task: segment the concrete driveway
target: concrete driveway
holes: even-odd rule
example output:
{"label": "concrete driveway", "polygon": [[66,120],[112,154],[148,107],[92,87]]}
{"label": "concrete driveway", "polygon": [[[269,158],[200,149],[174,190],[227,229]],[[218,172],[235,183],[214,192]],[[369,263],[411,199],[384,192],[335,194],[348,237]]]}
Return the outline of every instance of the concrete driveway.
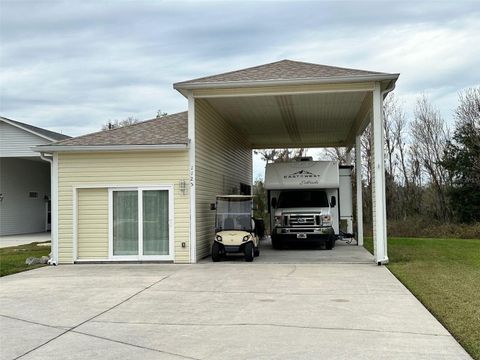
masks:
{"label": "concrete driveway", "polygon": [[12,235],[0,236],[0,248],[15,246],[26,244],[29,244],[33,242],[42,242],[51,241],[51,232],[41,232],[43,233],[22,234],[16,235]]}
{"label": "concrete driveway", "polygon": [[[299,261],[293,264],[275,260],[272,249],[268,263],[268,252],[253,263],[236,260],[218,263],[204,262],[194,265],[141,264],[123,265],[113,264],[46,267],[0,279],[1,359],[50,359],[308,359],[466,359],[470,358],[455,340],[385,267],[379,267],[371,263],[321,262]],[[370,255],[362,248],[338,247],[331,256],[340,256],[343,251],[353,251],[361,258],[369,259]],[[284,252],[278,256],[288,259]]]}

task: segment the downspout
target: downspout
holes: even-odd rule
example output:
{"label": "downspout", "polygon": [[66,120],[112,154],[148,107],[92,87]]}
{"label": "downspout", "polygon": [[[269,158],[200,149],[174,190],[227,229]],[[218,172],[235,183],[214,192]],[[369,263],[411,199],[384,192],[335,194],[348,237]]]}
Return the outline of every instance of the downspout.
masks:
{"label": "downspout", "polygon": [[[57,222],[53,223],[54,217],[55,216],[51,216],[51,249],[52,257],[48,260],[48,264],[56,266],[58,262],[57,255],[58,242],[57,239]],[[54,211],[53,210],[56,205],[54,201],[52,201],[53,195],[53,191],[56,191],[56,189],[52,189],[53,178],[54,174],[53,167],[53,158],[45,156],[45,152],[40,152],[40,157],[41,159],[50,163],[50,167],[51,195],[50,193],[51,201],[51,214],[53,215]]]}

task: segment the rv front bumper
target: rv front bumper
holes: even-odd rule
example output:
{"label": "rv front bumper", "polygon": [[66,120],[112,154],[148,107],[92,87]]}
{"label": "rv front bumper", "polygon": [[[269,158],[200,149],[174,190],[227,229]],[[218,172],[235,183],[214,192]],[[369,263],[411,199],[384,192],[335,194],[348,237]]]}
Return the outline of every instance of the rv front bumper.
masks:
{"label": "rv front bumper", "polygon": [[332,235],[334,235],[334,231],[332,227],[326,227],[322,228],[276,228],[273,235],[279,239],[289,240],[304,241],[313,240],[311,241],[320,240],[324,241],[331,239]]}

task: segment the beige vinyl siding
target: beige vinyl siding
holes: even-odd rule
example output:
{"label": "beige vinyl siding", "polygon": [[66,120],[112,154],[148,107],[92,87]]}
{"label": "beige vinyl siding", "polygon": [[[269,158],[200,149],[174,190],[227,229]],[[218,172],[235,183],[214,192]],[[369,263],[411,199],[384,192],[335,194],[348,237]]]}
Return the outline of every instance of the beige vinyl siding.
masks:
{"label": "beige vinyl siding", "polygon": [[[78,256],[85,258],[99,258],[101,254],[105,254],[104,246],[108,241],[108,219],[105,219],[105,195],[109,186],[174,185],[174,215],[175,263],[189,263],[189,224],[188,151],[154,151],[150,152],[108,152],[90,153],[59,153],[58,159],[59,229],[59,263],[73,263],[73,188],[78,187],[77,212],[86,223],[77,224],[78,239],[88,240],[89,244],[81,244],[77,246]],[[98,226],[99,232],[97,239],[93,242],[92,235],[85,232],[88,226]],[[184,195],[180,189],[180,184],[184,180],[187,188]],[[88,189],[83,193],[82,187],[94,187],[94,190]],[[101,226],[104,222],[107,227],[107,231]],[[186,248],[181,247],[182,242],[186,242]],[[97,222],[101,218],[106,221]]]}
{"label": "beige vinyl siding", "polygon": [[108,189],[104,188],[96,189],[77,189],[77,255],[79,260],[86,259],[106,259],[108,255]]}
{"label": "beige vinyl siding", "polygon": [[200,99],[195,101],[195,139],[196,145],[195,149],[196,181],[196,224],[197,260],[207,256],[210,251],[210,247],[214,234],[214,211],[210,210],[210,204],[215,202],[215,196],[223,194],[239,194],[240,183],[252,184],[252,152],[250,147],[241,132],[226,121],[209,105],[207,100]]}

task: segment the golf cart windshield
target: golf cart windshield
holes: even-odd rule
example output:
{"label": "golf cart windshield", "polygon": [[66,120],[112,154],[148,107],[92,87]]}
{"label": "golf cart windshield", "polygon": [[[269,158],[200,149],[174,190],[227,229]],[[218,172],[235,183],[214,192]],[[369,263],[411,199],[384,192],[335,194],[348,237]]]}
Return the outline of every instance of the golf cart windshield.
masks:
{"label": "golf cart windshield", "polygon": [[252,231],[252,204],[253,206],[252,198],[236,198],[234,197],[230,198],[227,197],[223,198],[217,198],[216,213],[216,228],[218,231],[229,230],[233,230]]}

